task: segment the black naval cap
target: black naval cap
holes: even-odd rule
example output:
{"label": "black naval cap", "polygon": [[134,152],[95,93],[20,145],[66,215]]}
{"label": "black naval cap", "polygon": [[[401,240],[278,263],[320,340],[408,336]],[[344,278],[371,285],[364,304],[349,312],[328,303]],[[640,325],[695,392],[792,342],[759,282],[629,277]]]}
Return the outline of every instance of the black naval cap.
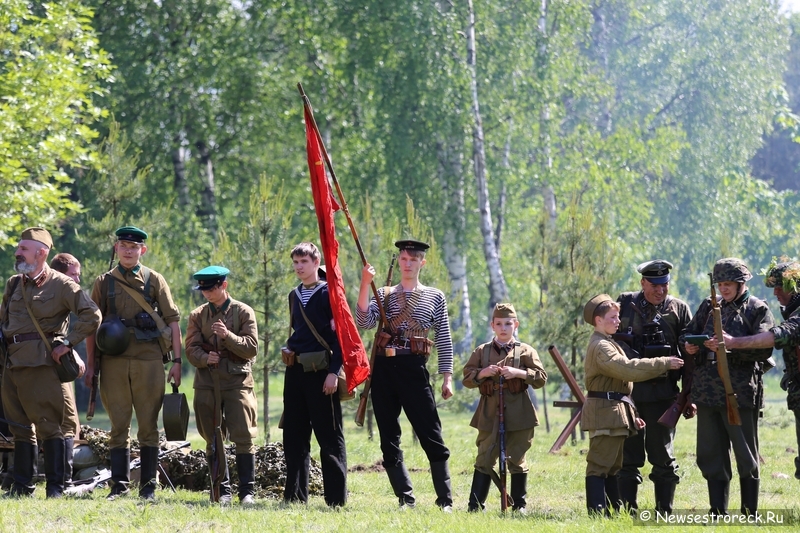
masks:
{"label": "black naval cap", "polygon": [[642,278],[647,280],[653,284],[667,284],[670,280],[670,271],[673,267],[673,264],[664,260],[652,260],[641,264],[637,267],[637,271],[642,275]]}
{"label": "black naval cap", "polygon": [[404,240],[399,240],[395,242],[395,246],[401,251],[407,250],[408,251],[416,251],[423,252],[427,251],[430,247],[430,245],[424,242],[416,240],[410,239],[406,239]]}
{"label": "black naval cap", "polygon": [[118,241],[127,241],[139,243],[143,243],[148,238],[148,234],[144,231],[134,226],[123,226],[116,230],[115,233]]}
{"label": "black naval cap", "polygon": [[207,290],[212,289],[222,283],[230,272],[227,268],[219,266],[209,266],[193,274],[193,278],[198,282],[196,286],[193,287],[194,290]]}

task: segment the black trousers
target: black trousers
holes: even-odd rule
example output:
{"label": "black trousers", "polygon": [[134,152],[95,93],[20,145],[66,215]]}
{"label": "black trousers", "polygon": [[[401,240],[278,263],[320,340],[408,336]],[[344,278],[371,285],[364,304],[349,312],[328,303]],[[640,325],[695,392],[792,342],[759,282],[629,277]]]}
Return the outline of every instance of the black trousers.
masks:
{"label": "black trousers", "polygon": [[326,503],[331,506],[343,506],[346,501],[346,482],[347,462],[340,401],[337,394],[327,395],[323,394],[323,385],[328,374],[327,370],[305,373],[302,366],[298,363],[286,369],[284,388],[284,417],[283,440],[287,471],[284,499],[288,501],[296,501],[307,502],[310,459],[310,441],[312,428],[320,448],[320,457],[323,476],[324,495]]}
{"label": "black trousers", "polygon": [[733,475],[730,454],[732,448],[735,458],[739,477],[743,479],[759,479],[758,426],[758,409],[738,407],[742,422],[741,426],[733,426],[728,423],[726,406],[714,407],[698,405],[697,420],[697,464],[704,478],[708,480],[730,481]]}
{"label": "black trousers", "polygon": [[643,482],[640,470],[645,464],[645,457],[653,467],[648,478],[654,482],[679,482],[678,467],[674,454],[673,444],[675,432],[674,428],[667,428],[658,423],[658,419],[672,406],[674,400],[664,400],[653,402],[637,402],[636,406],[640,416],[646,423],[646,427],[633,436],[626,439],[623,450],[623,467],[619,474],[620,478],[635,479],[639,485]]}
{"label": "black trousers", "polygon": [[403,453],[400,447],[401,430],[398,418],[402,407],[405,412],[430,462],[446,461],[449,457],[450,453],[443,441],[441,424],[436,405],[433,389],[430,384],[430,377],[425,365],[425,357],[413,355],[400,355],[393,357],[376,357],[372,380],[372,394],[373,408],[380,436],[384,467],[400,466],[403,462]]}

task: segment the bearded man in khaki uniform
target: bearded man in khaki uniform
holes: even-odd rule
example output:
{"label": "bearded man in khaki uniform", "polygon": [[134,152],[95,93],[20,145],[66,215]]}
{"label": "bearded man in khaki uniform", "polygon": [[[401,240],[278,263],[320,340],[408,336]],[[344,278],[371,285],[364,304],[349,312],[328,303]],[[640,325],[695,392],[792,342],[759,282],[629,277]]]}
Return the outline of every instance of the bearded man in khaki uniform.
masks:
{"label": "bearded man in khaki uniform", "polygon": [[[189,317],[186,339],[186,355],[190,363],[197,368],[194,380],[194,409],[198,431],[207,443],[207,456],[211,458],[211,444],[215,431],[214,420],[220,411],[230,439],[236,446],[236,462],[239,479],[238,495],[241,505],[254,505],[255,471],[255,446],[253,442],[257,435],[257,402],[252,374],[252,365],[258,351],[258,337],[255,311],[249,306],[231,298],[227,291],[229,269],[212,265],[192,275],[198,283],[193,289],[201,291],[207,302],[193,310]],[[231,503],[230,478],[226,462],[224,480],[220,486],[220,503]],[[215,405],[215,377],[212,373],[217,373],[222,406]]]}
{"label": "bearded man in khaki uniform", "polygon": [[[96,279],[92,291],[92,298],[103,313],[104,321],[96,335],[87,338],[88,371],[85,380],[87,386],[91,386],[92,371],[100,359],[100,395],[112,425],[109,443],[113,486],[107,499],[112,500],[128,491],[130,476],[130,428],[133,412],[137,417],[141,464],[139,497],[146,500],[154,500],[159,445],[158,416],[162,406],[164,393],[164,360],[170,348],[173,354],[167,380],[179,385],[181,377],[181,334],[179,325],[180,313],[173,301],[169,287],[162,275],[142,265],[140,260],[147,250],[145,243],[148,234],[137,227],[128,226],[117,229],[115,250],[120,262],[114,268]],[[159,339],[162,335],[158,322],[149,315],[133,294],[141,298],[155,311],[171,333],[171,345],[163,349]],[[105,337],[104,329],[113,333],[111,341]]]}
{"label": "bearded man in khaki uniform", "polygon": [[[16,260],[15,270],[20,274],[8,280],[0,309],[0,322],[7,351],[2,386],[2,400],[14,439],[15,449],[14,483],[9,494],[15,496],[32,495],[34,488],[32,481],[37,438],[43,442],[45,461],[46,493],[48,498],[61,497],[65,483],[65,441],[62,429],[65,407],[64,391],[55,366],[74,346],[97,329],[101,318],[99,310],[74,281],[47,266],[46,260],[53,243],[51,235],[43,228],[28,228],[23,232],[15,254]],[[70,311],[77,315],[73,330],[67,334],[67,328]],[[36,323],[47,338],[47,344],[37,330]],[[77,360],[83,372],[83,362]]]}

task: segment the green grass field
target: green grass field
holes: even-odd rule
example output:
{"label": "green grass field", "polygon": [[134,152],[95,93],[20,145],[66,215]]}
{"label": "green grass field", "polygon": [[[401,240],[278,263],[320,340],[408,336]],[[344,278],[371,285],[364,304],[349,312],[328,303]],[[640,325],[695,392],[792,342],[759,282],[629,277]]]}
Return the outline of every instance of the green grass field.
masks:
{"label": "green grass field", "polygon": [[[611,520],[587,518],[584,499],[584,470],[588,439],[567,444],[558,454],[547,453],[569,416],[565,410],[551,407],[556,390],[548,390],[550,433],[545,430],[542,408],[539,414],[542,421],[529,454],[528,516],[500,515],[498,491],[490,493],[486,514],[466,514],[467,497],[472,475],[475,431],[468,425],[471,414],[442,409],[445,441],[451,450],[451,471],[455,504],[453,514],[443,514],[436,508],[426,459],[420,447],[412,442],[410,426],[405,422],[403,444],[418,503],[415,509],[399,510],[384,473],[371,471],[370,467],[381,460],[378,440],[369,441],[366,429],[357,428],[352,420],[356,401],[346,405],[346,433],[349,467],[349,501],[345,509],[331,512],[319,497],[312,498],[307,506],[283,506],[277,501],[260,500],[254,509],[224,508],[209,504],[207,493],[158,491],[156,504],[144,505],[134,496],[106,503],[104,489],[85,499],[44,500],[44,486],[38,486],[34,499],[4,500],[0,506],[0,531],[264,531],[445,531],[449,533],[499,530],[504,528],[546,531],[627,531],[643,524],[627,516]],[[796,443],[793,416],[786,410],[784,398],[776,374],[768,377],[768,404],[760,429],[761,453],[764,459],[761,472],[760,510],[788,509],[800,516],[800,481],[793,478]],[[705,482],[694,464],[696,421],[680,421],[676,445],[682,480],[676,492],[675,508],[705,511],[708,505]],[[280,417],[282,376],[271,379],[271,415],[274,422]],[[640,492],[640,508],[653,508],[652,483],[646,482]],[[739,509],[739,485],[735,479],[731,485],[730,508]],[[795,517],[782,527],[765,527],[781,531],[797,529],[800,521]],[[274,427],[271,440],[281,440],[281,431]],[[191,439],[197,449],[201,440],[195,431]],[[473,391],[458,391],[457,396],[468,397]],[[726,532],[745,528],[728,526]]]}

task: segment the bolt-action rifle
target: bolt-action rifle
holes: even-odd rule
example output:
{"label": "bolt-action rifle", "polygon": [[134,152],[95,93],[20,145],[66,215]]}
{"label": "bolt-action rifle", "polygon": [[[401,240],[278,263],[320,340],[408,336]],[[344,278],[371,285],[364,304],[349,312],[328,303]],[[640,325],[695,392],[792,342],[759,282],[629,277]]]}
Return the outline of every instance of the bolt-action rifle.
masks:
{"label": "bolt-action rifle", "polygon": [[741,419],[738,407],[738,402],[732,386],[729,372],[726,346],[724,340],[720,306],[717,301],[715,288],[712,274],[708,273],[711,283],[711,301],[714,330],[717,341],[716,362],[719,375],[722,381],[725,390],[728,421],[730,425],[741,425]]}
{"label": "bolt-action rifle", "polygon": [[[355,416],[355,422],[357,426],[363,427],[371,386],[372,372],[374,368],[376,355],[378,350],[378,345],[379,337],[382,332],[385,325],[383,320],[384,316],[381,314],[371,351],[370,362],[370,374],[368,378],[365,382],[364,387],[360,396],[359,403]],[[388,270],[386,286],[392,286],[393,270],[396,257],[394,253],[391,258],[390,265]],[[380,301],[375,301],[380,306]]]}
{"label": "bolt-action rifle", "polygon": [[[92,421],[95,411],[96,401],[99,383],[100,369],[100,360],[101,356],[95,344],[95,347],[93,361],[93,370],[88,407],[86,417],[88,421]],[[112,252],[108,270],[110,271],[113,268],[115,256],[115,246],[112,246]]]}

